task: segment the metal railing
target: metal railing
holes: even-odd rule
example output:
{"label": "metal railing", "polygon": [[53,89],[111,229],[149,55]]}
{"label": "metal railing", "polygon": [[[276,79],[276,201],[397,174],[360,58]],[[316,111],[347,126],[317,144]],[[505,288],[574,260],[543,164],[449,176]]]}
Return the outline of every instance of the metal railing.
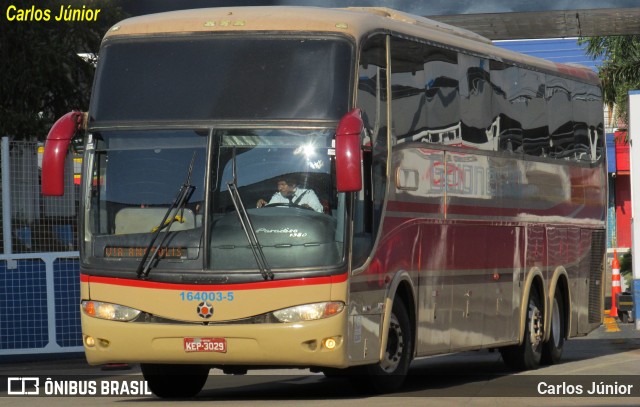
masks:
{"label": "metal railing", "polygon": [[68,160],[64,197],[41,197],[40,184],[39,146],[38,142],[10,141],[6,137],[2,139],[0,160],[2,203],[0,239],[2,240],[0,258],[0,356],[9,355],[43,354],[82,351],[82,338],[80,324],[79,262],[76,241],[76,230],[78,186],[74,182],[74,159],[70,156]]}

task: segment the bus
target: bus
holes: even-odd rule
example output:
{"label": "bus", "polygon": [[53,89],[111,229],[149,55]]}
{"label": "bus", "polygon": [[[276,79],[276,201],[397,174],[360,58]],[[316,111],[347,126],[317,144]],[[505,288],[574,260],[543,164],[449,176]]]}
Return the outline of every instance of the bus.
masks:
{"label": "bus", "polygon": [[[601,87],[594,72],[578,66],[557,64],[497,48],[487,39],[465,30],[385,8],[240,7],[187,10],[130,18],[110,28],[102,41],[89,112],[71,112],[57,121],[47,137],[43,167],[43,194],[62,195],[63,161],[71,139],[84,137],[81,209],[79,231],[82,336],[89,364],[138,363],[152,391],[160,397],[189,397],[200,392],[212,368],[238,375],[253,369],[287,367],[346,376],[367,391],[386,392],[400,388],[413,359],[458,351],[498,349],[509,368],[524,370],[559,362],[566,339],[590,333],[603,321],[607,183]],[[296,201],[273,202],[280,181],[297,191],[311,191],[322,205],[318,211]]]}

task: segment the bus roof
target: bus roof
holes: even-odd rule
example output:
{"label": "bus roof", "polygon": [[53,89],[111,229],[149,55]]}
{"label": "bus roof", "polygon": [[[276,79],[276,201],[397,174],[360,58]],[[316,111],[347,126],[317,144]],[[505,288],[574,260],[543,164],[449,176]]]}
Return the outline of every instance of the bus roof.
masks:
{"label": "bus roof", "polygon": [[311,32],[339,33],[350,36],[357,40],[377,31],[401,33],[407,35],[466,50],[495,60],[508,61],[548,72],[556,72],[575,79],[599,85],[599,79],[593,71],[583,66],[559,64],[493,46],[490,40],[465,29],[455,27],[423,17],[401,12],[387,8],[375,7],[332,8],[289,6],[261,6],[259,7],[229,7],[194,9],[147,15],[127,19],[113,26],[105,36],[105,40],[114,37],[165,34],[254,31]]}

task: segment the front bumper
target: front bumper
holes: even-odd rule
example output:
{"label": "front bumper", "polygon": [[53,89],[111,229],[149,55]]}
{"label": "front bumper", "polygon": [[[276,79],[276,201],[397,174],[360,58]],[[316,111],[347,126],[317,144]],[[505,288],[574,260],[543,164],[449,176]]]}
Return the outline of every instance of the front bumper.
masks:
{"label": "front bumper", "polygon": [[[347,367],[347,355],[345,339],[346,327],[346,311],[337,315],[320,320],[297,323],[205,325],[187,324],[159,324],[109,321],[90,317],[82,313],[83,340],[87,361],[93,365],[112,363],[151,363],[266,366],[331,367]],[[184,347],[184,338],[225,338],[227,345],[227,352],[185,352]],[[336,347],[330,349],[323,345],[326,338],[334,338]],[[93,337],[94,346],[87,346],[87,337]]]}

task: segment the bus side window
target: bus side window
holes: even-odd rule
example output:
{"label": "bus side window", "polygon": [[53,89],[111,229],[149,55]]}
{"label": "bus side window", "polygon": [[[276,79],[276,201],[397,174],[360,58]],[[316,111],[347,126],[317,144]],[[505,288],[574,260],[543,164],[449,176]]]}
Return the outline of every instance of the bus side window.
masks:
{"label": "bus side window", "polygon": [[490,60],[490,75],[493,86],[492,105],[493,117],[499,120],[500,128],[497,144],[498,150],[512,154],[521,154],[523,141],[522,119],[525,115],[524,104],[519,95],[519,68],[502,62]]}
{"label": "bus side window", "polygon": [[588,108],[590,112],[588,121],[589,127],[589,140],[591,144],[590,148],[591,162],[594,163],[600,160],[603,156],[606,144],[604,138],[605,136],[601,102],[602,98],[602,94],[601,89],[595,86],[590,87],[590,94],[588,102]]}
{"label": "bus side window", "polygon": [[571,100],[573,91],[573,84],[565,78],[556,77],[551,75],[546,75],[546,96],[548,116],[548,121],[550,137],[550,157],[558,159],[569,159],[573,156],[574,140],[574,136],[573,109],[571,104]]}
{"label": "bus side window", "polygon": [[551,139],[549,134],[548,115],[547,105],[545,97],[546,92],[545,81],[546,75],[527,69],[520,68],[519,71],[519,91],[520,99],[524,99],[525,109],[525,113],[521,119],[523,139],[522,140],[524,154],[535,157],[547,157],[550,151]]}

